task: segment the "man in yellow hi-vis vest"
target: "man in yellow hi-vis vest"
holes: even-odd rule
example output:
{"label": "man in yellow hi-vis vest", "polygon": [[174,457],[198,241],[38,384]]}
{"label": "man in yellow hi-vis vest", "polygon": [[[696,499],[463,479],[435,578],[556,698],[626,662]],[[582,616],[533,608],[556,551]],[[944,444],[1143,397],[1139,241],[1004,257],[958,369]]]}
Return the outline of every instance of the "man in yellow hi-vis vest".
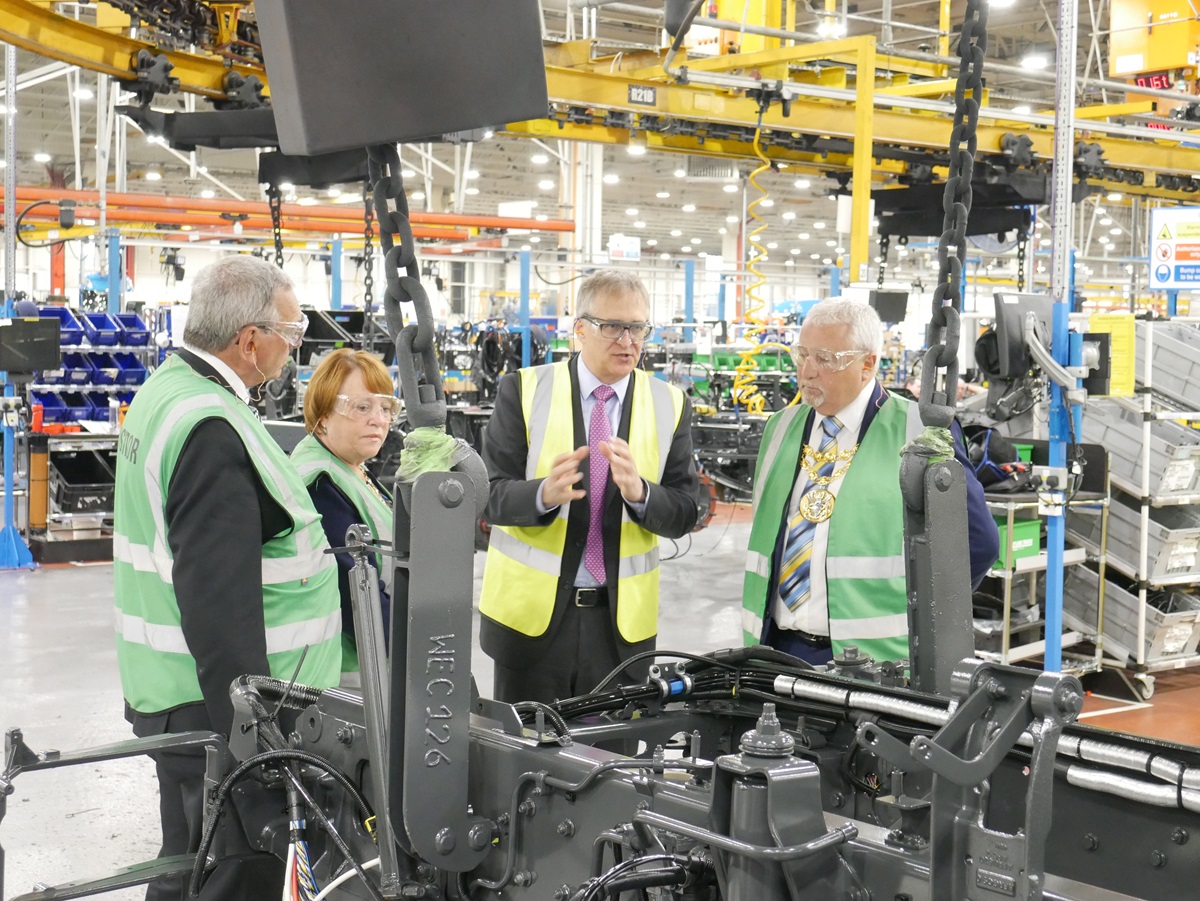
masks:
{"label": "man in yellow hi-vis vest", "polygon": [[[580,352],[568,362],[526,368],[501,380],[483,448],[492,488],[487,511],[492,528],[481,597],[481,645],[495,663],[495,697],[507,701],[531,700],[548,702],[586,692],[624,659],[653,648],[657,631],[659,536],[679,538],[695,527],[698,483],[692,452],[689,403],[682,392],[636,367],[652,328],[648,293],[638,278],[615,269],[589,275],[579,289],[573,333]],[[635,668],[625,674],[626,680],[639,677]]]}
{"label": "man in yellow hi-vis vest", "polygon": [[[306,324],[289,278],[268,262],[238,255],[205,267],[195,277],[181,349],[159,366],[134,399],[118,438],[113,549],[117,653],[127,716],[138,736],[199,730],[230,734],[232,727],[231,681],[244,674],[262,674],[323,689],[339,684],[341,618],[336,566],[303,480],[250,408],[250,389],[278,376],[292,348],[300,345]],[[275,797],[254,805],[252,791],[235,800],[222,819],[224,855],[202,891],[201,898],[252,899],[276,897],[283,891],[283,866],[274,856],[253,853],[241,826],[257,835],[261,819],[276,815],[283,798]],[[194,853],[199,845],[203,813],[205,761],[202,749],[155,753],[163,834],[160,856]],[[150,884],[147,899],[183,898],[185,884],[177,877]]]}

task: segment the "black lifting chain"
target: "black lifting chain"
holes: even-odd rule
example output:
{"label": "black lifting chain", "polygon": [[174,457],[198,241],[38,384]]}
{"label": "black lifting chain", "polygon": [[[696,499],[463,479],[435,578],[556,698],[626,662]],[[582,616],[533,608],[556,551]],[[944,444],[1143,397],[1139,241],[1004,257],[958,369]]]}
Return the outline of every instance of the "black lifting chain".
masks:
{"label": "black lifting chain", "polygon": [[370,189],[371,182],[367,178],[363,183],[362,195],[364,207],[364,245],[363,256],[364,278],[363,307],[365,312],[364,325],[364,349],[369,352],[374,352],[374,332],[372,311],[374,306],[373,287],[374,283],[373,272],[374,242],[374,212]]}
{"label": "black lifting chain", "polygon": [[[384,309],[389,333],[395,342],[398,373],[408,421],[412,427],[444,427],[446,422],[446,404],[436,347],[433,315],[428,297],[421,283],[398,152],[396,145],[378,145],[367,148],[369,177],[373,187],[374,211],[379,224],[380,245],[385,254],[384,271],[387,285],[384,297]],[[414,305],[415,324],[405,325],[400,304],[409,301]]]}
{"label": "black lifting chain", "polygon": [[1027,252],[1028,236],[1026,228],[1022,228],[1018,231],[1017,244],[1017,287],[1019,292],[1024,292],[1026,288],[1026,274]]}
{"label": "black lifting chain", "polygon": [[972,170],[977,147],[977,126],[982,88],[982,72],[987,40],[988,0],[969,0],[959,42],[960,68],[955,91],[955,113],[949,148],[949,172],[943,200],[944,230],[938,245],[939,273],[932,303],[932,315],[926,334],[927,349],[924,356],[919,404],[922,421],[926,426],[949,428],[955,412],[956,391],[959,374],[958,350],[962,301],[961,283],[966,251],[966,227],[972,200]]}
{"label": "black lifting chain", "polygon": [[282,230],[282,215],[281,211],[282,195],[278,187],[272,184],[268,186],[267,193],[273,233],[275,257],[274,262],[281,270],[284,266]]}
{"label": "black lifting chain", "polygon": [[879,290],[883,289],[888,256],[890,244],[890,235],[880,235],[879,240],[879,253],[880,259],[877,278],[877,286]]}

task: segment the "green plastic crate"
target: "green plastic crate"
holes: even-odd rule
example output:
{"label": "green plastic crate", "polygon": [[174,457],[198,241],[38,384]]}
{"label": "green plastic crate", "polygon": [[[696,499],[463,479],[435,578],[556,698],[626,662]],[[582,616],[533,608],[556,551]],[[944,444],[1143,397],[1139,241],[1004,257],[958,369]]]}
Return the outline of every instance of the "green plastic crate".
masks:
{"label": "green plastic crate", "polygon": [[[1011,544],[1012,560],[1036,555],[1041,551],[1040,539],[1041,519],[1015,519],[1013,523],[1013,534]],[[999,532],[1000,558],[993,568],[1004,569],[1010,568],[1009,556],[1010,544],[1007,535],[1007,517],[994,517]]]}
{"label": "green plastic crate", "polygon": [[1013,442],[1013,446],[1017,453],[1019,461],[1031,462],[1033,444]]}

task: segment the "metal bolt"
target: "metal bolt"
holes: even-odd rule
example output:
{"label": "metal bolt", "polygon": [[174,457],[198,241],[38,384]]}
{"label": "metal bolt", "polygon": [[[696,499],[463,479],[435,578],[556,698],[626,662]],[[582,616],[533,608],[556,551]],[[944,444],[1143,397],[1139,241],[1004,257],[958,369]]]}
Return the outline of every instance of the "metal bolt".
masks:
{"label": "metal bolt", "polygon": [[534,801],[527,799],[520,804],[517,812],[527,817],[533,817],[537,811],[537,806]]}
{"label": "metal bolt", "polygon": [[449,828],[443,828],[435,835],[435,847],[438,852],[442,854],[448,854],[452,852],[456,845],[456,837],[453,830]]}
{"label": "metal bolt", "polygon": [[508,824],[510,820],[509,813],[502,813],[497,816],[496,821],[499,825],[504,826]]}
{"label": "metal bolt", "polygon": [[417,875],[420,880],[425,881],[429,881],[433,879],[436,873],[435,868],[429,864],[419,864],[417,870]]}
{"label": "metal bolt", "polygon": [[565,883],[556,889],[553,895],[554,901],[566,901],[566,899],[570,898],[573,892],[570,886]]}
{"label": "metal bolt", "polygon": [[513,875],[513,881],[516,885],[525,887],[531,885],[536,881],[537,875],[535,871],[519,871]]}
{"label": "metal bolt", "polygon": [[491,840],[492,834],[492,830],[487,826],[483,824],[476,824],[469,829],[468,838],[470,847],[474,850],[481,850],[487,847]]}
{"label": "metal bolt", "polygon": [[354,735],[352,728],[343,726],[339,728],[336,734],[336,739],[341,743],[347,745],[352,744]]}
{"label": "metal bolt", "polygon": [[558,834],[565,837],[572,837],[575,833],[575,824],[569,819],[565,819],[557,825],[557,830]]}
{"label": "metal bolt", "polygon": [[1094,851],[1098,849],[1100,842],[1098,836],[1092,833],[1087,833],[1084,837],[1084,848],[1088,851]]}
{"label": "metal bolt", "polygon": [[1153,867],[1158,868],[1165,867],[1167,860],[1167,856],[1164,851],[1154,850],[1151,854],[1151,862]]}
{"label": "metal bolt", "polygon": [[1172,832],[1171,837],[1172,841],[1178,845],[1185,845],[1189,839],[1189,833],[1184,828],[1176,827]]}
{"label": "metal bolt", "polygon": [[444,506],[451,508],[457,507],[462,501],[465,496],[465,490],[463,484],[456,479],[446,479],[438,486],[438,494]]}
{"label": "metal bolt", "polygon": [[839,809],[845,805],[845,798],[843,794],[839,792],[833,792],[830,798],[831,806],[836,809]]}
{"label": "metal bolt", "polygon": [[938,489],[942,491],[948,490],[952,483],[952,476],[948,468],[944,466],[939,466],[935,472],[935,484]]}

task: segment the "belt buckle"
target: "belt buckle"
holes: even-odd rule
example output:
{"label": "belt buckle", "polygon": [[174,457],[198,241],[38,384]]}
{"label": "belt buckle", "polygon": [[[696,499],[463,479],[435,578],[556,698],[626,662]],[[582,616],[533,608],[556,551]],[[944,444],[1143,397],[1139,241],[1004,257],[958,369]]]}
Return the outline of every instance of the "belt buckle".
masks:
{"label": "belt buckle", "polygon": [[595,607],[599,605],[601,598],[600,593],[602,589],[594,587],[592,588],[576,588],[574,594],[574,603],[576,607],[587,608]]}

